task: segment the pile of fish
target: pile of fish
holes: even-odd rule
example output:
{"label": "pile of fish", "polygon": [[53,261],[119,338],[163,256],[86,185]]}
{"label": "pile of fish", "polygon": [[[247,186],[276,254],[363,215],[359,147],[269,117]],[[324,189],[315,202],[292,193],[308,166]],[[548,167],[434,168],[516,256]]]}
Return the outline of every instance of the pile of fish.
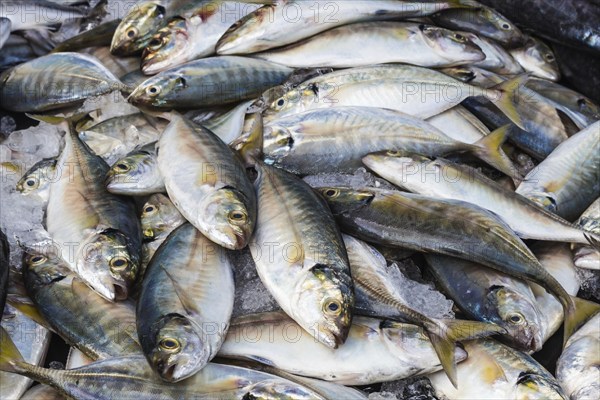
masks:
{"label": "pile of fish", "polygon": [[[600,280],[600,106],[589,98],[561,84],[561,66],[543,36],[600,56],[600,34],[592,16],[557,32],[512,22],[494,8],[469,0],[368,0],[313,1],[219,0],[65,1],[25,0],[0,3],[2,139],[1,143],[0,284],[3,315],[0,345],[0,391],[2,399],[573,399],[600,399],[600,308],[598,292],[577,297],[580,288]],[[72,347],[65,367],[45,367],[44,358],[51,335]],[[539,355],[550,348],[561,354],[557,361],[542,366]],[[15,131],[25,117],[38,125]],[[546,2],[560,16],[568,6]]]}

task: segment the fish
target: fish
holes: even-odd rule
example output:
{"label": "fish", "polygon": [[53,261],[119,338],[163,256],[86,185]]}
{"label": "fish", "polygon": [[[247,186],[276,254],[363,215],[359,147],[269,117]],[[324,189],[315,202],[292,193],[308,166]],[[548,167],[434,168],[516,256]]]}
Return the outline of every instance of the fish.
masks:
{"label": "fish", "polygon": [[[581,284],[572,259],[572,254],[568,244],[552,242],[537,242],[530,247],[542,265],[565,289],[570,295],[575,296],[578,294]],[[543,339],[545,343],[552,335],[558,331],[564,321],[564,313],[560,302],[553,296],[547,292],[540,286],[531,282],[529,284],[536,300],[536,304],[544,317],[539,326]],[[581,321],[585,322],[585,318]]]}
{"label": "fish", "polygon": [[214,133],[199,125],[195,125],[190,121],[179,115],[173,114],[171,121],[158,141],[158,164],[160,173],[163,178],[168,195],[182,215],[207,237],[216,243],[228,249],[242,249],[246,246],[254,229],[257,218],[256,194],[241,161]]}
{"label": "fish", "polygon": [[596,151],[600,145],[600,120],[561,143],[551,154],[526,176],[524,180],[516,189],[516,193],[524,196],[566,219],[572,221],[579,217],[591,203],[600,196],[600,153]]}
{"label": "fish", "polygon": [[388,306],[390,310],[385,314],[386,318],[391,315],[402,320],[416,325],[424,329],[440,361],[450,380],[457,386],[456,376],[455,343],[459,341],[492,335],[498,333],[504,333],[503,329],[495,325],[463,320],[431,318],[407,306],[404,299],[399,295],[398,290],[392,283],[392,277],[386,261],[380,253],[371,246],[366,243],[347,235],[343,235],[344,242],[350,262],[351,273],[356,293],[362,292],[366,293],[367,297]]}
{"label": "fish", "polygon": [[426,119],[453,107],[472,96],[485,96],[503,111],[517,125],[524,126],[518,115],[512,94],[526,81],[527,76],[519,76],[494,88],[487,89],[463,83],[440,72],[417,66],[394,64],[353,68],[336,71],[315,77],[290,90],[286,90],[283,95],[276,98],[263,113],[266,123],[281,117],[313,109],[346,106],[359,106],[388,108],[419,118]]}
{"label": "fish", "polygon": [[132,5],[128,5],[127,9],[127,13],[115,30],[111,43],[110,48],[111,53],[122,56],[134,54],[143,50],[157,30],[164,25],[169,18],[177,12],[177,10],[189,2],[182,0],[145,0]]}
{"label": "fish", "polygon": [[136,196],[150,195],[156,193],[165,193],[165,188],[164,181],[158,169],[158,163],[156,151],[156,142],[152,142],[133,151],[123,158],[116,161],[106,175],[106,188],[108,192],[119,195]]}
{"label": "fish", "polygon": [[375,21],[405,18],[412,18],[430,15],[440,10],[455,7],[468,7],[457,1],[437,1],[425,2],[380,0],[374,1],[357,1],[333,3],[319,0],[309,4],[300,0],[285,0],[261,7],[238,21],[225,32],[218,42],[216,48],[218,54],[222,55],[254,53],[290,44],[339,26],[357,22]]}
{"label": "fish", "polygon": [[[262,372],[240,367],[210,363],[200,372],[182,382],[174,384],[161,381],[147,363],[143,356],[131,356],[114,358],[95,362],[89,365],[69,370],[61,370],[37,367],[24,361],[8,337],[2,331],[2,351],[0,355],[0,370],[27,376],[57,389],[68,398],[106,400],[117,398],[130,399],[143,397],[148,400],[223,399],[241,399],[252,394],[257,398],[267,395],[272,387],[298,394],[300,399],[324,399],[315,392],[291,381]],[[264,386],[254,386],[264,381]]]}
{"label": "fish", "polygon": [[473,168],[448,161],[442,158],[432,159],[424,156],[399,152],[389,151],[370,154],[363,158],[363,163],[374,172],[402,189],[415,193],[436,198],[465,201],[486,209],[501,217],[520,238],[527,239],[588,244],[595,241],[600,241],[600,236],[587,232],[543,208],[538,204],[515,192],[502,186]]}
{"label": "fish", "polygon": [[600,107],[587,97],[573,90],[553,82],[543,79],[537,79],[533,78],[526,83],[526,87],[541,95],[558,109],[564,113],[581,129],[585,128],[600,119]]}
{"label": "fish", "polygon": [[507,333],[500,340],[507,342],[511,346],[524,351],[538,351],[542,348],[543,340],[541,325],[545,316],[537,306],[535,296],[527,282],[490,269],[478,264],[457,258],[433,254],[425,254],[427,264],[437,283],[443,290],[466,315],[476,320],[493,323],[505,329]]}
{"label": "fish", "polygon": [[64,400],[65,396],[61,394],[55,389],[50,386],[44,385],[36,385],[27,390],[20,398],[20,400]]}
{"label": "fish", "polygon": [[206,121],[199,123],[214,133],[225,143],[229,144],[239,137],[242,133],[248,109],[254,102],[254,99],[241,103],[227,112],[221,115],[212,117]]}
{"label": "fish", "polygon": [[348,258],[341,235],[333,217],[326,204],[307,184],[292,174],[257,161],[255,165],[258,175],[255,184],[259,208],[256,230],[249,243],[249,248],[259,276],[264,285],[284,311],[326,348],[338,349],[345,341],[351,325],[354,294]]}
{"label": "fish", "polygon": [[56,167],[57,165],[57,158],[50,158],[48,159],[43,159],[32,166],[17,183],[16,190],[25,195],[29,195],[34,194],[38,196],[46,203],[47,203],[49,196],[50,186],[54,180],[58,178]]}
{"label": "fish", "polygon": [[3,72],[0,76],[0,104],[4,109],[21,112],[40,112],[58,109],[82,104],[85,99],[118,90],[124,89],[124,85],[94,57],[83,54],[66,52],[46,55],[32,60]]}
{"label": "fish", "polygon": [[264,1],[236,1],[211,0],[193,2],[170,19],[165,26],[157,30],[142,53],[141,70],[148,75],[152,75],[196,59],[216,54],[216,44],[224,33],[241,18],[260,7]]}
{"label": "fish", "polygon": [[525,39],[525,37],[519,28],[496,10],[471,1],[463,3],[474,6],[471,8],[454,8],[443,10],[432,15],[430,17],[436,25],[455,31],[465,31],[473,33],[495,41],[508,48],[514,47],[522,43]]}
{"label": "fish", "polygon": [[0,5],[0,49],[2,48],[11,32],[20,31],[36,31],[40,33],[42,38],[49,40],[49,30],[57,26],[70,19],[80,18],[84,16],[80,9],[57,4],[53,2],[41,0],[24,0],[26,1],[4,0]]}
{"label": "fish", "polygon": [[205,58],[189,62],[167,70],[147,79],[136,88],[128,97],[128,101],[135,105],[161,108],[165,109],[178,108],[197,108],[238,102],[257,97],[269,87],[283,83],[292,72],[290,68],[265,61],[233,56]]}
{"label": "fish", "polygon": [[517,62],[528,72],[532,73],[534,76],[552,81],[557,81],[561,78],[559,67],[552,49],[542,41],[533,37],[528,37],[523,46],[510,50],[510,53]]}
{"label": "fish", "polygon": [[56,332],[69,344],[76,347],[93,360],[129,355],[141,355],[141,349],[136,330],[135,306],[133,302],[125,301],[114,303],[105,299],[97,294],[85,284],[71,271],[69,267],[57,254],[53,255],[34,250],[29,250],[23,254],[23,275],[26,289],[35,305],[52,329]]}
{"label": "fish", "polygon": [[363,240],[390,246],[407,248],[423,252],[447,255],[469,260],[517,277],[539,284],[560,301],[566,315],[564,331],[567,339],[580,323],[600,311],[600,305],[571,296],[559,282],[545,270],[533,254],[504,221],[492,213],[473,204],[454,200],[438,199],[409,193],[371,188],[356,189],[325,187],[317,189],[326,199],[342,230]]}
{"label": "fish", "polygon": [[450,109],[428,119],[426,121],[435,127],[451,138],[463,142],[473,144],[489,134],[490,130],[473,114],[461,105],[459,105]]}
{"label": "fish", "polygon": [[52,53],[63,52],[76,52],[86,48],[92,47],[109,46],[114,35],[115,31],[122,20],[118,18],[113,20],[103,23],[91,29],[82,32],[56,45],[52,51]]}
{"label": "fish", "polygon": [[155,253],[145,273],[138,301],[137,312],[137,330],[144,353],[152,369],[157,372],[164,381],[177,382],[189,378],[204,368],[211,359],[215,357],[225,337],[233,308],[234,294],[234,286],[232,266],[224,249],[214,244],[192,225],[186,222],[171,232]]}
{"label": "fish", "polygon": [[457,389],[450,385],[446,377],[438,372],[428,376],[438,396],[451,400],[479,400],[483,398],[527,400],[535,399],[556,400],[569,400],[554,377],[536,361],[528,355],[491,339],[486,338],[465,343],[465,350],[469,355],[467,360],[458,365],[458,376],[460,380],[472,382],[476,384],[462,385]]}
{"label": "fish", "polygon": [[[315,378],[347,385],[363,385],[395,380],[427,373],[441,369],[440,365],[432,345],[421,329],[414,325],[379,319],[357,316],[353,320],[348,337],[344,345],[335,350],[322,345],[317,341],[292,319],[282,312],[252,314],[233,320],[226,339],[219,353],[222,357],[254,360],[293,374]],[[463,361],[467,355],[462,349],[453,350],[457,361]],[[255,340],[248,340],[251,331]]]}
{"label": "fish", "polygon": [[76,124],[75,128],[79,133],[80,138],[97,154],[106,159],[110,159],[116,155],[133,151],[139,142],[145,144],[157,141],[160,135],[167,126],[168,121],[145,114],[141,113],[134,113],[126,115],[113,117],[99,122],[90,116],[83,118]]}
{"label": "fish", "polygon": [[528,9],[540,9],[546,3],[542,0],[527,0],[523,1],[515,0],[479,0],[484,4],[495,9],[505,15],[516,24],[525,26],[540,36],[554,43],[561,43],[596,55],[600,54],[600,32],[594,22],[600,20],[600,8],[595,1],[586,1],[576,4],[569,2],[560,3],[542,13],[530,16],[522,11]]}
{"label": "fish", "polygon": [[504,75],[512,75],[524,73],[524,71],[520,64],[512,57],[512,55],[501,46],[492,40],[474,33],[460,31],[456,33],[461,35],[481,49],[485,55],[485,59],[471,63],[471,65],[492,71]]}
{"label": "fish", "polygon": [[457,152],[471,152],[491,165],[510,176],[514,176],[516,170],[510,161],[500,148],[505,138],[505,132],[500,130],[482,138],[474,144],[465,143],[450,138],[433,126],[419,118],[395,111],[370,107],[341,107],[319,108],[282,117],[265,123],[264,130],[263,147],[264,159],[268,163],[301,175],[316,174],[323,170],[345,172],[361,166],[360,158],[371,152],[386,149],[409,149],[431,155],[439,155]]}
{"label": "fish", "polygon": [[0,231],[0,320],[3,314],[5,306],[7,294],[9,279],[9,264],[10,246],[7,239],[6,235],[1,228]]}
{"label": "fish", "polygon": [[[5,310],[6,316],[2,319],[2,323],[0,329],[0,339],[4,340],[5,337],[9,337],[23,357],[27,362],[36,366],[42,363],[49,347],[52,334],[49,330],[35,322],[22,312],[7,305]],[[21,395],[25,392],[32,382],[29,378],[12,374],[7,372],[0,372],[0,396],[4,399],[19,399]]]}
{"label": "fish", "polygon": [[557,362],[556,377],[568,398],[574,400],[592,399],[600,397],[600,370],[598,366],[600,363],[600,315],[597,315],[580,328],[569,340],[563,352]]}
{"label": "fish", "polygon": [[7,39],[2,48],[2,52],[0,52],[0,71],[4,71],[19,64],[27,62],[37,57],[38,56],[27,40],[24,38],[15,34],[11,34]]}
{"label": "fish", "polygon": [[[586,245],[573,245],[574,255],[574,265],[580,268],[593,269],[600,270],[600,251],[592,246]],[[593,202],[577,221],[576,224],[587,231],[597,235],[600,234],[600,197]]]}
{"label": "fish", "polygon": [[104,179],[109,168],[105,161],[93,153],[79,138],[74,130],[70,126],[65,137],[66,143],[56,166],[63,172],[51,186],[46,215],[46,229],[63,258],[85,283],[109,301],[127,299],[129,289],[136,280],[141,248],[141,231],[134,204],[131,199],[110,194],[104,187]]}
{"label": "fish", "polygon": [[[312,68],[321,67],[346,68],[388,63],[405,63],[427,67],[447,67],[481,61],[486,57],[479,47],[461,34],[434,26],[408,22],[378,21],[380,22],[365,22],[341,26],[304,40],[284,47],[253,54],[252,57],[296,68]],[[355,43],[362,43],[358,48]]]}

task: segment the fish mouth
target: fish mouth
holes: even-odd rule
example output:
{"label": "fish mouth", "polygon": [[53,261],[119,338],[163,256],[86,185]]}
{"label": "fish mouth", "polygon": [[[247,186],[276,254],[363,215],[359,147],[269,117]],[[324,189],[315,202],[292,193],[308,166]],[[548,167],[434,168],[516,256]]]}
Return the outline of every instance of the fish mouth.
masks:
{"label": "fish mouth", "polygon": [[175,372],[177,365],[178,364],[172,364],[162,371],[161,374],[162,379],[171,382],[175,382]]}
{"label": "fish mouth", "polygon": [[114,284],[113,287],[114,297],[116,301],[124,300],[128,298],[128,291],[127,287],[124,286],[119,284]]}

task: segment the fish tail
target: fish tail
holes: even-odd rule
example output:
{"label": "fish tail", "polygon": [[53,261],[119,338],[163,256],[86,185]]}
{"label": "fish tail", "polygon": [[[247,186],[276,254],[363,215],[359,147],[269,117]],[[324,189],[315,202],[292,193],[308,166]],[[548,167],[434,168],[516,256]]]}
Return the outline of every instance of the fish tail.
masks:
{"label": "fish tail", "polygon": [[252,120],[248,134],[243,134],[228,145],[236,151],[243,161],[246,167],[254,167],[257,159],[262,159],[263,155],[263,120],[261,112],[257,112],[252,115]]}
{"label": "fish tail", "polygon": [[600,251],[600,237],[597,235],[593,233],[589,232],[585,232],[584,235],[585,238],[591,247],[595,249],[596,251]]}
{"label": "fish tail", "polygon": [[600,305],[596,303],[573,296],[570,296],[570,302],[564,305],[565,311],[564,330],[564,334],[563,347],[571,335],[583,324],[600,311]]}
{"label": "fish tail", "polygon": [[521,181],[522,176],[507,155],[506,155],[501,146],[506,140],[511,124],[500,127],[473,144],[472,151],[475,155],[487,163],[508,176]]}
{"label": "fish tail", "polygon": [[18,373],[18,369],[17,364],[25,362],[22,356],[12,340],[9,335],[4,328],[0,327],[0,371],[2,371],[14,373]]}
{"label": "fish tail", "polygon": [[529,78],[529,74],[522,74],[514,78],[501,83],[489,89],[488,92],[490,101],[495,105],[514,123],[521,129],[526,130],[522,119],[517,109],[518,105],[518,91],[526,82]]}
{"label": "fish tail", "polygon": [[493,324],[475,321],[448,319],[436,320],[436,327],[427,331],[429,337],[444,370],[449,379],[455,388],[458,388],[455,354],[454,350],[457,342],[477,338],[485,337],[500,333],[506,333],[505,329]]}

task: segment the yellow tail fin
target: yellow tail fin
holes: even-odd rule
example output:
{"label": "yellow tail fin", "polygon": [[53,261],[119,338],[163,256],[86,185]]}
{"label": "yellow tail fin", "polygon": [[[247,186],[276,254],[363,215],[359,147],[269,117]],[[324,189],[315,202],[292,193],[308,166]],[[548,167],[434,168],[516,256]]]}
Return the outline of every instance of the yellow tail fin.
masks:
{"label": "yellow tail fin", "polygon": [[574,332],[588,320],[600,311],[600,305],[596,303],[573,296],[571,298],[573,305],[566,308],[564,324],[564,335],[563,346]]}
{"label": "yellow tail fin", "polygon": [[501,148],[502,144],[506,141],[509,130],[512,125],[506,125],[497,129],[475,143],[474,142],[472,152],[479,158],[503,173],[512,178],[519,180],[523,179],[522,178],[517,169]]}
{"label": "yellow tail fin", "polygon": [[18,349],[17,349],[9,335],[4,328],[0,327],[0,371],[11,372],[16,372],[14,362],[22,362],[24,361]]}
{"label": "yellow tail fin", "polygon": [[427,330],[428,335],[444,370],[449,379],[455,388],[458,388],[455,353],[454,351],[456,342],[472,339],[485,337],[496,334],[503,333],[507,333],[504,329],[496,325],[482,322],[474,321],[450,319],[445,319],[441,320],[437,320],[435,328]]}
{"label": "yellow tail fin", "polygon": [[529,74],[523,74],[511,79],[489,89],[489,100],[495,105],[515,124],[522,129],[526,130],[524,123],[517,109],[519,102],[519,95],[518,91],[526,82],[529,78]]}

